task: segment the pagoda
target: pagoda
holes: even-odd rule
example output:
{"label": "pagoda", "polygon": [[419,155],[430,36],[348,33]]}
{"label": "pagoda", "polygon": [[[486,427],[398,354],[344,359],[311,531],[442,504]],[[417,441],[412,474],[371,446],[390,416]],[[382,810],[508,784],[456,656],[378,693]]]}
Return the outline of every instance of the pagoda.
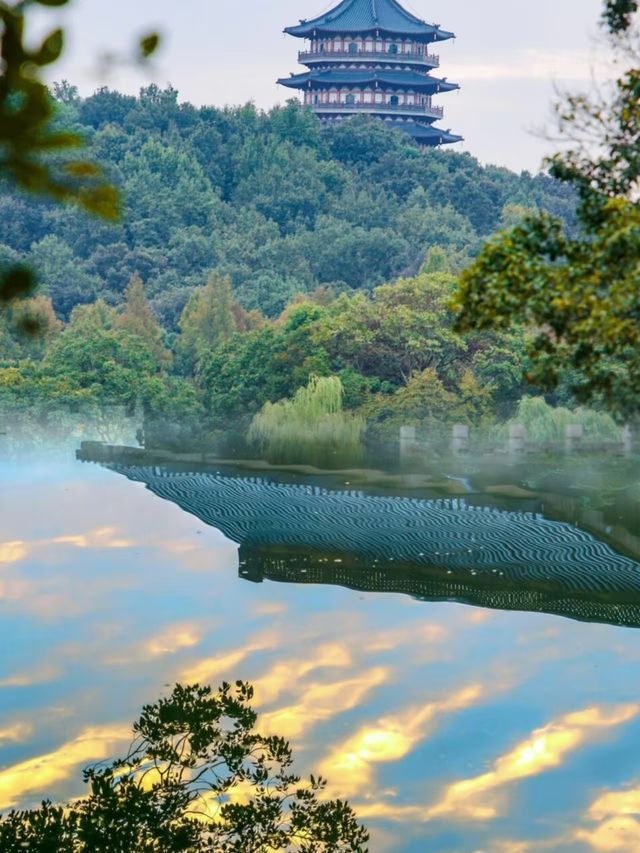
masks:
{"label": "pagoda", "polygon": [[384,120],[389,127],[407,131],[421,146],[434,146],[461,141],[462,137],[433,126],[443,115],[443,108],[431,102],[434,95],[459,89],[458,85],[431,75],[439,65],[439,57],[429,51],[429,45],[454,38],[454,34],[423,21],[403,8],[397,0],[343,0],[336,7],[317,18],[301,21],[298,25],[286,28],[284,33],[306,40],[305,48],[299,55],[299,62],[309,70],[279,80],[278,84],[301,91],[304,102],[326,125],[351,116],[365,114]]}

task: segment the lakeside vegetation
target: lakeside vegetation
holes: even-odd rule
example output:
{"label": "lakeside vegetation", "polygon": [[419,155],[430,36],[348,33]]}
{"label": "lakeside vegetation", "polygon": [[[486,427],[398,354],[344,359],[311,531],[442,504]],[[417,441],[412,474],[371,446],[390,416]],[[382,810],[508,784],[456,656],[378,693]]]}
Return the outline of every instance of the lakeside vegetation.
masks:
{"label": "lakeside vegetation", "polygon": [[[573,229],[575,202],[572,190],[545,175],[514,174],[503,168],[483,167],[468,154],[419,150],[411,140],[367,119],[353,119],[326,133],[312,114],[291,104],[264,114],[249,105],[234,109],[197,108],[179,101],[176,90],[147,87],[137,99],[104,89],[83,100],[67,82],[54,86],[60,123],[88,139],[88,153],[123,190],[124,217],[114,224],[14,192],[0,196],[0,266],[24,264],[36,270],[41,286],[37,297],[16,301],[0,318],[0,410],[5,421],[33,417],[45,425],[63,410],[95,415],[110,406],[142,411],[148,424],[177,424],[205,433],[247,427],[263,406],[292,398],[316,376],[341,380],[344,410],[377,438],[396,432],[399,425],[483,424],[512,417],[527,387],[526,336],[522,330],[461,336],[455,330],[450,304],[460,273],[495,229],[518,222],[528,211],[547,210]],[[557,393],[553,401],[569,403],[568,385]]]}

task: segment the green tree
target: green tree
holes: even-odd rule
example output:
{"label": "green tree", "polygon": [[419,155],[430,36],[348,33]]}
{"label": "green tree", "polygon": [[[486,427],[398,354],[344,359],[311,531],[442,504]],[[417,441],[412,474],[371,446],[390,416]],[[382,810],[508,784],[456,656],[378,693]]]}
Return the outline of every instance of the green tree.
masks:
{"label": "green tree", "polygon": [[230,277],[211,272],[207,285],[195,291],[186,304],[179,323],[181,334],[176,347],[186,372],[192,372],[208,352],[227,339],[237,330]]}
{"label": "green tree", "polygon": [[333,360],[338,360],[366,376],[374,376],[396,387],[407,384],[414,373],[432,367],[441,375],[466,356],[467,346],[462,337],[452,330],[453,317],[446,307],[455,287],[455,278],[446,274],[437,273],[421,275],[377,288],[371,299],[360,293],[350,299],[343,295],[327,314],[326,321],[319,325],[314,339],[326,348]]}
{"label": "green tree", "polygon": [[0,819],[0,848],[6,853],[31,850],[73,853],[150,853],[161,850],[176,853],[266,853],[271,850],[305,853],[366,853],[367,834],[346,802],[318,798],[326,782],[313,776],[306,785],[292,771],[292,752],[287,742],[280,737],[264,737],[254,731],[257,718],[249,704],[253,695],[251,686],[238,682],[234,689],[225,683],[216,693],[209,687],[177,685],[170,696],[144,708],[134,728],[135,740],[129,754],[105,767],[93,767],[84,772],[89,794],[62,807],[45,801],[39,809],[11,813]]}
{"label": "green tree", "polygon": [[463,274],[457,299],[460,329],[507,328],[515,322],[535,331],[528,339],[532,381],[544,389],[558,388],[567,372],[574,376],[572,391],[579,401],[605,405],[622,419],[639,412],[640,384],[640,204],[637,199],[640,182],[640,65],[635,45],[638,4],[624,0],[608,0],[605,9],[605,21],[623,58],[632,57],[633,63],[617,81],[609,99],[579,95],[566,98],[557,108],[561,133],[571,139],[573,145],[549,160],[551,174],[577,189],[580,232],[571,236],[558,219],[543,211],[526,216],[520,224],[490,241],[473,265]]}
{"label": "green tree", "polygon": [[35,298],[20,300],[13,304],[11,312],[11,318],[17,331],[21,346],[22,355],[29,358],[38,359],[42,358],[56,336],[62,331],[63,325],[56,315],[51,299],[40,293]]}
{"label": "green tree", "polygon": [[57,315],[65,320],[69,319],[74,307],[80,304],[93,302],[99,294],[100,282],[98,278],[87,271],[78,261],[70,247],[58,237],[49,234],[33,246],[27,258],[29,265],[36,273],[45,293],[51,298]]}
{"label": "green tree", "polygon": [[132,411],[138,401],[145,403],[155,390],[157,383],[158,365],[151,350],[139,337],[124,330],[112,328],[99,328],[95,322],[84,313],[76,316],[62,334],[58,336],[48,351],[43,366],[47,374],[65,379],[73,388],[86,391],[96,403],[103,405],[121,405]]}
{"label": "green tree", "polygon": [[150,307],[145,294],[144,285],[140,276],[134,274],[125,293],[125,304],[124,309],[117,319],[117,327],[139,337],[144,341],[160,367],[167,368],[171,363],[171,354],[164,345],[162,331],[153,312]]}
{"label": "green tree", "polygon": [[[52,153],[66,152],[82,145],[81,137],[57,126],[54,102],[42,78],[43,69],[57,61],[63,52],[65,33],[60,28],[50,32],[37,47],[33,48],[27,42],[26,34],[28,13],[39,6],[56,7],[66,6],[69,0],[16,0],[12,3],[0,0],[0,176],[23,189],[61,201],[74,201],[88,211],[109,220],[117,219],[119,212],[118,192],[104,177],[101,167],[94,162],[66,157],[51,157]],[[0,272],[0,306],[34,290],[34,277],[28,267],[18,265]],[[158,37],[150,34],[140,41],[139,52],[142,59],[151,56],[158,44]]]}

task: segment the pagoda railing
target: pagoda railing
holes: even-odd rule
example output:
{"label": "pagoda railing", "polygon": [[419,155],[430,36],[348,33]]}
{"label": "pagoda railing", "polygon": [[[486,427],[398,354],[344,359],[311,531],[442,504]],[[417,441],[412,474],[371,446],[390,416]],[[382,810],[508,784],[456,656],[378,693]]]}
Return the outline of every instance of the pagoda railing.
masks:
{"label": "pagoda railing", "polygon": [[303,64],[313,61],[342,61],[346,60],[353,61],[363,60],[386,61],[396,64],[404,62],[424,64],[434,68],[440,66],[440,56],[423,52],[397,53],[366,51],[360,51],[355,52],[345,51],[303,51],[298,54],[299,62]]}
{"label": "pagoda railing", "polygon": [[341,102],[337,103],[326,103],[308,104],[303,105],[311,108],[315,113],[352,112],[401,113],[412,113],[416,115],[437,118],[442,118],[444,114],[443,107],[418,104],[414,105],[404,104],[394,105],[382,103],[355,103],[349,104]]}

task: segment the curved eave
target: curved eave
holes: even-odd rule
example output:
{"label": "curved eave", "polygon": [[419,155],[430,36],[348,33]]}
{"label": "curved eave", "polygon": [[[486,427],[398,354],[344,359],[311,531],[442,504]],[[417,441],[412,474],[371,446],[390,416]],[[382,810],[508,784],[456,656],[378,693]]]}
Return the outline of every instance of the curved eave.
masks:
{"label": "curved eave", "polygon": [[435,33],[434,41],[439,41],[437,42],[455,39],[455,33],[438,28]]}
{"label": "curved eave", "polygon": [[285,28],[283,33],[299,38],[332,37],[343,35],[349,36],[379,34],[384,37],[411,38],[429,43],[445,41],[455,38],[455,33],[428,26],[400,29],[389,29],[379,26],[366,27],[358,26],[351,27],[347,26],[315,25],[311,23],[302,23],[299,25]]}
{"label": "curved eave", "polygon": [[310,72],[292,76],[288,78],[280,78],[277,82],[281,85],[295,89],[304,89],[310,86],[325,88],[348,86],[377,84],[401,90],[410,89],[435,94],[458,90],[460,85],[436,78],[423,76],[423,79],[416,79],[408,73],[405,79],[398,79],[382,74],[370,74],[366,72],[341,74],[333,71],[328,72]]}
{"label": "curved eave", "polygon": [[430,145],[453,144],[463,141],[464,137],[453,133],[449,130],[445,130],[432,126],[426,126],[412,122],[398,122],[395,128],[411,136],[419,143],[425,145]]}

